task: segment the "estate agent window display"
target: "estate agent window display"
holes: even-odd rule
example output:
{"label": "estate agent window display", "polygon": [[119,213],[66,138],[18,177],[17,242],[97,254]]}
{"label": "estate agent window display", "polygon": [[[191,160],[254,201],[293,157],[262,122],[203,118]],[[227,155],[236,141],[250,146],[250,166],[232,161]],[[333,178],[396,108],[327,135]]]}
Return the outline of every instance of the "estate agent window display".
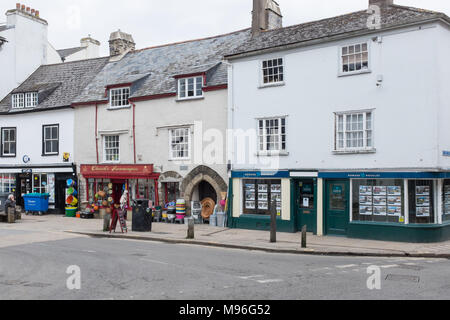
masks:
{"label": "estate agent window display", "polygon": [[282,202],[282,195],[281,180],[243,180],[243,192],[244,196],[243,205],[243,210],[244,214],[261,215],[269,215],[271,214],[270,210],[272,202],[275,200],[277,204],[276,206],[277,216],[281,216]]}
{"label": "estate agent window display", "polygon": [[445,222],[450,221],[450,180],[446,179],[448,180],[444,180],[443,189],[443,215],[442,220]]}

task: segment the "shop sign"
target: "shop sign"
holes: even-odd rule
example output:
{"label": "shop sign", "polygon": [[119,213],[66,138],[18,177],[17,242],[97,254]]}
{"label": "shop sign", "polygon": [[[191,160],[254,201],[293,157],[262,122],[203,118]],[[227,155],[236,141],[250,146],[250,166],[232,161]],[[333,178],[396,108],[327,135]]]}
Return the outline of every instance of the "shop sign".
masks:
{"label": "shop sign", "polygon": [[123,178],[127,179],[134,178],[150,178],[151,175],[153,175],[153,165],[81,165],[81,174],[86,178]]}
{"label": "shop sign", "polygon": [[22,173],[27,174],[31,174],[32,173],[32,169],[22,169]]}

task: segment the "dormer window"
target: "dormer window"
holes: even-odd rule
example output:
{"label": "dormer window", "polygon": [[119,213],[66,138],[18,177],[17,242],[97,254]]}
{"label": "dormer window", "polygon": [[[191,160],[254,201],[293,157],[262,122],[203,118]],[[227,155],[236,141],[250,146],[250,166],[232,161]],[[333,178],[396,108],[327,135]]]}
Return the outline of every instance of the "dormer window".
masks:
{"label": "dormer window", "polygon": [[13,94],[12,99],[12,108],[14,109],[33,108],[37,106],[38,104],[38,93],[36,92],[28,92],[30,93],[25,93]]}
{"label": "dormer window", "polygon": [[180,79],[178,81],[178,98],[181,100],[186,99],[190,99],[203,97],[203,79],[202,75],[197,77],[193,77]]}
{"label": "dormer window", "polygon": [[115,88],[110,90],[110,108],[114,109],[115,108],[120,108],[129,107],[130,105],[129,99],[130,93],[130,88],[128,87],[124,87],[122,88]]}

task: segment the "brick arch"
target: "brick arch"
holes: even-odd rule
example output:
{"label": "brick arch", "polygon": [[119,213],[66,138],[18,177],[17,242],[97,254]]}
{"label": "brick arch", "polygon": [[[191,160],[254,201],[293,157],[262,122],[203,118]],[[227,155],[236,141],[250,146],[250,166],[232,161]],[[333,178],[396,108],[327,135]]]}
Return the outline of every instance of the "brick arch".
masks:
{"label": "brick arch", "polygon": [[192,197],[195,187],[199,185],[203,181],[208,182],[214,189],[217,195],[217,199],[221,199],[221,193],[228,191],[228,187],[226,183],[223,179],[217,172],[210,168],[205,166],[199,166],[190,172],[185,178],[181,186],[181,191],[184,196],[185,202],[186,200],[187,213],[190,214],[191,201]]}

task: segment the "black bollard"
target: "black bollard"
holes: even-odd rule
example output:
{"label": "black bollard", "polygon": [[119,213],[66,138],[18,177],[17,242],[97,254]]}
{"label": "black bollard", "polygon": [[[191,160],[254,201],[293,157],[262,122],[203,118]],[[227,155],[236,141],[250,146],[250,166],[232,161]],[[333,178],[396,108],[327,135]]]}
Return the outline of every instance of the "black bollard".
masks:
{"label": "black bollard", "polygon": [[189,218],[191,219],[188,219],[188,226],[187,235],[187,239],[194,239],[195,237],[195,220],[193,218]]}
{"label": "black bollard", "polygon": [[272,243],[276,243],[277,241],[277,213],[276,209],[277,203],[275,199],[272,203],[271,208],[271,215],[270,242]]}
{"label": "black bollard", "polygon": [[305,226],[307,225],[303,226],[302,231],[302,238],[301,247],[303,248],[307,248],[307,226]]}

